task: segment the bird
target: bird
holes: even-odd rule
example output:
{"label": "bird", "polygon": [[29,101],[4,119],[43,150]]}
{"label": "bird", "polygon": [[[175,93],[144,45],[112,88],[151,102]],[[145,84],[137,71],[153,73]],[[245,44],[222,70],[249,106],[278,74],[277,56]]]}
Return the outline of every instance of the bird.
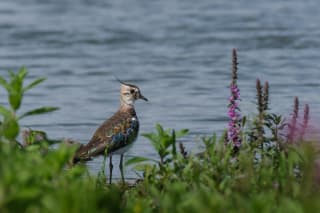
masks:
{"label": "bird", "polygon": [[73,162],[83,161],[88,160],[95,156],[102,155],[106,154],[109,155],[109,182],[111,185],[112,179],[112,169],[113,171],[112,156],[114,154],[120,154],[120,158],[119,167],[121,174],[121,178],[123,183],[125,182],[123,172],[123,156],[125,152],[129,149],[136,140],[139,132],[139,121],[135,109],[134,104],[136,100],[140,99],[145,101],[149,100],[141,94],[139,87],[132,84],[126,83],[120,80],[117,80],[121,83],[120,90],[120,106],[117,112],[112,116],[108,119],[103,122],[96,130],[93,135],[90,141],[86,145],[81,145],[76,152]]}

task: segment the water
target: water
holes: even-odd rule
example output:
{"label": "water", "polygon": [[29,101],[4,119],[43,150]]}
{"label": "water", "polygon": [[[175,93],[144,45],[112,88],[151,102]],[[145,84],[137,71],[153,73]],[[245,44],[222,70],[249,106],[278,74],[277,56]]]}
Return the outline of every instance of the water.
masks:
{"label": "water", "polygon": [[[137,102],[136,108],[141,124],[141,132],[153,132],[155,123],[161,123],[167,128],[190,128],[190,134],[181,140],[189,150],[194,150],[203,135],[210,135],[214,132],[221,133],[227,124],[226,108],[229,91],[231,60],[231,49],[237,47],[239,60],[239,83],[242,97],[241,108],[244,114],[251,113],[255,111],[255,79],[269,80],[271,88],[271,107],[273,112],[290,115],[294,96],[299,96],[301,104],[309,103],[314,116],[318,115],[320,103],[318,92],[320,88],[320,52],[320,17],[318,10],[320,4],[318,0],[301,1],[297,0],[285,1],[270,0],[266,2],[245,0],[239,1],[179,1],[165,0],[157,2],[143,0],[129,1],[76,0],[72,1],[54,0],[1,0],[0,5],[0,74],[6,76],[6,69],[16,70],[22,66],[26,66],[30,72],[29,82],[35,77],[46,76],[48,80],[25,97],[22,111],[45,105],[59,106],[61,110],[52,114],[25,119],[22,122],[25,127],[39,128],[46,131],[52,138],[72,138],[85,143],[90,139],[97,126],[116,111],[118,106],[119,84],[113,76],[138,85],[150,102]],[[155,158],[156,156],[147,140],[140,136],[137,142],[128,154]],[[100,170],[101,158],[89,162],[90,168],[94,171]],[[1,97],[0,104],[6,103],[6,99]],[[4,91],[0,90],[0,96],[4,97]]]}

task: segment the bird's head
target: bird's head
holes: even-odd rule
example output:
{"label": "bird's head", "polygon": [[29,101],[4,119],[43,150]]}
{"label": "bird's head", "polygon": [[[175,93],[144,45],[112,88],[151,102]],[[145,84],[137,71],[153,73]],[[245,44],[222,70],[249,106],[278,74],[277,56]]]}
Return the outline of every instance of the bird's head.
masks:
{"label": "bird's head", "polygon": [[121,81],[120,80],[121,85],[120,92],[120,99],[121,105],[127,105],[132,106],[136,100],[141,99],[147,101],[149,100],[141,94],[140,90],[137,86],[130,84],[125,83]]}

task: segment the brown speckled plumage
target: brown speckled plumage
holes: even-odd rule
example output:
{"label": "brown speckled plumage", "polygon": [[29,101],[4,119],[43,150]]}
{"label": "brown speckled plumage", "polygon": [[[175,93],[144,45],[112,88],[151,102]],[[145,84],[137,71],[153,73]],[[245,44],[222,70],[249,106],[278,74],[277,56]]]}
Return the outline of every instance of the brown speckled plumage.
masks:
{"label": "brown speckled plumage", "polygon": [[88,144],[83,146],[77,151],[76,155],[75,160],[87,159],[100,154],[104,154],[104,153],[107,148],[107,153],[111,153],[116,150],[127,144],[125,140],[122,144],[121,142],[117,144],[112,142],[112,136],[118,133],[126,134],[126,129],[130,127],[133,118],[137,119],[135,109],[132,107],[128,108],[120,108],[112,117],[108,119],[103,123],[100,126],[95,132]]}
{"label": "brown speckled plumage", "polygon": [[115,153],[121,154],[119,167],[121,172],[122,181],[124,182],[123,167],[122,165],[123,161],[123,154],[130,146],[136,139],[138,134],[139,128],[139,122],[134,108],[134,104],[136,100],[140,99],[148,101],[141,93],[139,88],[131,84],[127,84],[121,81],[120,80],[121,85],[120,92],[120,107],[118,111],[110,118],[100,125],[93,135],[90,141],[85,145],[81,145],[76,152],[73,162],[75,163],[82,160],[87,160],[95,156],[105,153],[109,155],[110,163],[110,172],[109,181],[111,184],[112,176],[112,154]]}

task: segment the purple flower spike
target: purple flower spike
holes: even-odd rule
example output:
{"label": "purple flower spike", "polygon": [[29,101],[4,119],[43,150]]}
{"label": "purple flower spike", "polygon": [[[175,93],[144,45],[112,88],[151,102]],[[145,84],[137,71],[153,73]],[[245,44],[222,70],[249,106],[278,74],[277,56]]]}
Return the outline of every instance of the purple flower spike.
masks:
{"label": "purple flower spike", "polygon": [[240,98],[240,91],[237,85],[237,56],[236,51],[234,48],[232,58],[233,58],[232,75],[232,81],[230,87],[231,96],[229,97],[228,116],[230,120],[229,119],[228,128],[228,132],[227,137],[228,135],[228,141],[233,143],[234,147],[235,147],[239,148],[241,145],[241,141],[240,133],[241,123],[240,125],[241,116],[239,108],[238,109]]}

